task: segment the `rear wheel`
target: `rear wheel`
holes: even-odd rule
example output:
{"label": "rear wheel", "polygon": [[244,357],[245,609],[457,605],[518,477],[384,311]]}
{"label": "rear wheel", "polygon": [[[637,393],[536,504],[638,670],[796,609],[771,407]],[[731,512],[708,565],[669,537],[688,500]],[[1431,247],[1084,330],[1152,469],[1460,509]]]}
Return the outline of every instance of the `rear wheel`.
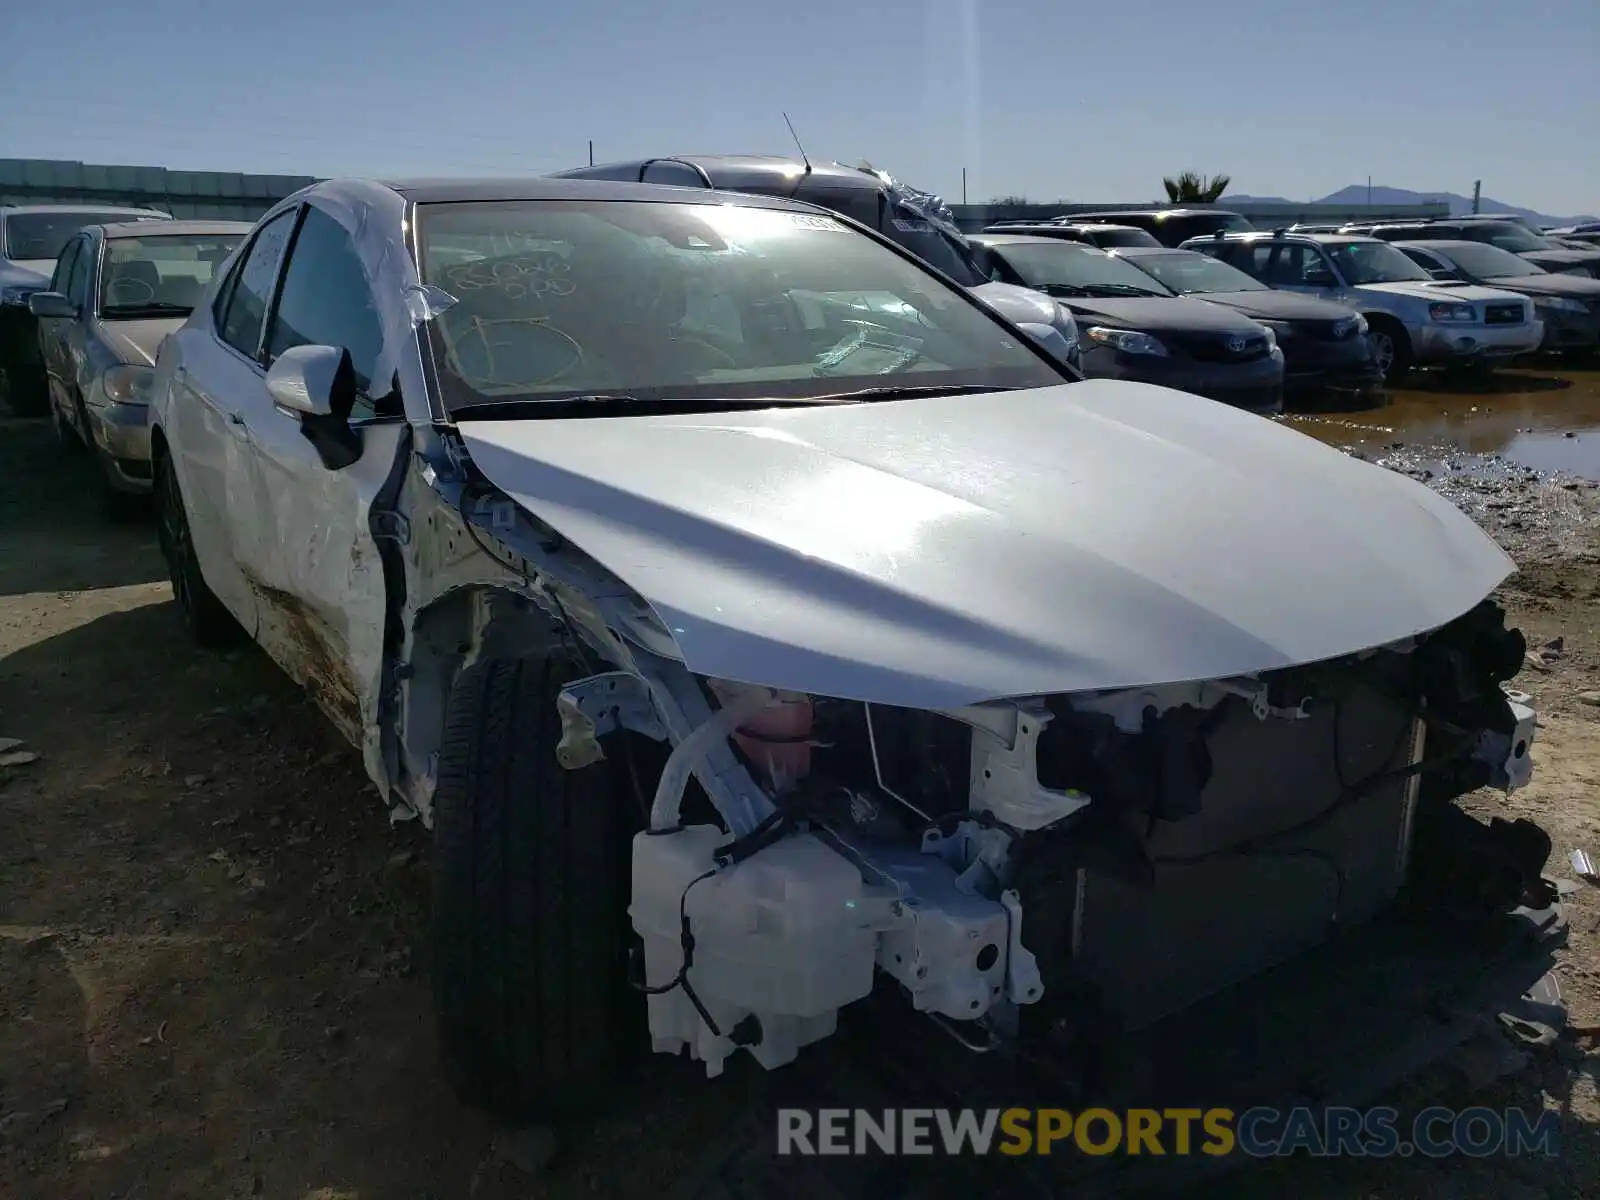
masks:
{"label": "rear wheel", "polygon": [[594,1109],[609,1097],[618,1070],[633,1052],[645,1026],[642,998],[627,985],[630,834],[638,825],[631,800],[608,759],[573,772],[560,768],[554,755],[561,731],[555,703],[562,686],[585,673],[573,658],[560,654],[545,658],[496,659],[463,670],[452,690],[440,752],[434,814],[434,993],[441,1050],[447,1074],[464,1099],[515,1117],[549,1118]]}
{"label": "rear wheel", "polygon": [[1369,319],[1369,337],[1372,347],[1374,359],[1386,383],[1397,380],[1413,366],[1411,344],[1404,326],[1392,319],[1376,317]]}
{"label": "rear wheel", "polygon": [[205,582],[193,544],[184,498],[170,455],[161,455],[156,472],[155,491],[159,543],[168,567],[174,594],[183,623],[196,643],[203,646],[221,646],[237,641],[242,635],[242,628]]}

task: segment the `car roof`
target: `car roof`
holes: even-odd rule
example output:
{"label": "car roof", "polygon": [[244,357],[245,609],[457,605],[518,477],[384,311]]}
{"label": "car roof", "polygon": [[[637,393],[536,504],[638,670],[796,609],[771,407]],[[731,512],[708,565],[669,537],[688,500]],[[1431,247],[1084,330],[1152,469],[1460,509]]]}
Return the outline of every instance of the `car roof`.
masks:
{"label": "car roof", "polygon": [[1202,215],[1238,216],[1243,215],[1231,210],[1209,207],[1205,208],[1152,206],[1088,212],[1072,214],[1074,221],[1081,221],[1086,218],[1140,215],[1157,215],[1166,217]]}
{"label": "car roof", "polygon": [[171,219],[170,214],[156,209],[92,203],[62,204],[0,206],[0,215],[20,215],[51,214],[67,212],[83,212],[110,213],[156,217],[167,220]]}
{"label": "car roof", "polygon": [[1145,233],[1140,227],[1106,222],[1085,222],[1054,219],[1043,219],[1031,221],[996,222],[989,227],[997,232],[1013,230],[1020,231],[1038,229],[1064,229],[1091,232],[1121,231],[1126,232]]}
{"label": "car roof", "polygon": [[801,177],[812,183],[820,181],[845,189],[878,190],[885,186],[881,179],[864,169],[833,161],[822,160],[809,162],[795,156],[726,154],[676,154],[622,160],[555,173],[554,178],[584,178],[621,170],[639,171],[654,163],[673,162],[696,168],[712,179],[713,186],[734,190],[749,189],[765,190],[793,184]]}
{"label": "car roof", "polygon": [[[216,235],[234,233],[248,233],[253,227],[253,223],[242,221],[192,219],[176,219],[159,222],[143,221],[103,224],[99,226],[103,234],[108,240],[149,236],[198,235]],[[159,233],[153,233],[151,227],[160,224]]]}
{"label": "car roof", "polygon": [[1096,247],[1064,239],[1044,236],[1032,236],[1024,234],[983,234],[968,235],[967,240],[975,244],[986,246],[1033,245],[1046,245],[1095,254],[1107,253]]}
{"label": "car roof", "polygon": [[[384,187],[417,204],[550,200],[635,201],[674,203],[730,203],[729,193],[696,188],[595,179],[552,176],[527,176],[506,178],[438,179],[397,180],[371,185]],[[778,197],[741,193],[736,201],[742,206],[813,212],[815,207]],[[361,187],[361,181],[340,181],[342,187]]]}
{"label": "car roof", "polygon": [[1418,250],[1439,252],[1447,257],[1454,251],[1468,250],[1475,251],[1483,249],[1487,243],[1458,239],[1430,239],[1422,240],[1402,239],[1388,244],[1404,248],[1413,248]]}
{"label": "car roof", "polygon": [[1236,231],[1223,233],[1220,238],[1213,235],[1204,235],[1187,240],[1186,244],[1191,243],[1226,242],[1230,243],[1264,241],[1295,241],[1321,244],[1359,242],[1378,242],[1382,240],[1361,234],[1344,234],[1285,230],[1270,231]]}
{"label": "car roof", "polygon": [[1136,257],[1178,254],[1182,253],[1193,254],[1202,258],[1206,257],[1194,251],[1186,250],[1177,247],[1140,245],[1141,246],[1114,247],[1110,248],[1110,252],[1117,256],[1128,257]]}

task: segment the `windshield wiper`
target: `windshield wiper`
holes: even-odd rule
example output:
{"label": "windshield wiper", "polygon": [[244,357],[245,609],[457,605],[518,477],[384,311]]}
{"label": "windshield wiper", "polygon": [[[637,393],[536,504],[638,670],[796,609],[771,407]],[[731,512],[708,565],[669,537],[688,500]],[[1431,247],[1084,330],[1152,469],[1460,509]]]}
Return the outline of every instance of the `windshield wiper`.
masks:
{"label": "windshield wiper", "polygon": [[542,418],[583,417],[645,413],[660,415],[824,406],[926,396],[971,394],[1015,390],[1008,386],[982,385],[949,385],[897,386],[889,385],[799,397],[739,397],[649,398],[623,393],[591,393],[548,398],[524,397],[489,400],[455,406],[451,414],[457,419],[490,419],[508,412]]}
{"label": "windshield wiper", "polygon": [[812,402],[834,404],[922,397],[979,394],[1018,390],[1012,386],[985,384],[943,385],[875,386],[849,391],[825,394],[809,398]]}
{"label": "windshield wiper", "polygon": [[1134,285],[1126,284],[1105,283],[1092,285],[1084,289],[1085,294],[1092,296],[1127,296],[1161,298],[1164,294]]}
{"label": "windshield wiper", "polygon": [[133,304],[103,305],[101,311],[102,316],[125,316],[150,313],[187,315],[193,311],[191,306],[159,301],[152,301]]}

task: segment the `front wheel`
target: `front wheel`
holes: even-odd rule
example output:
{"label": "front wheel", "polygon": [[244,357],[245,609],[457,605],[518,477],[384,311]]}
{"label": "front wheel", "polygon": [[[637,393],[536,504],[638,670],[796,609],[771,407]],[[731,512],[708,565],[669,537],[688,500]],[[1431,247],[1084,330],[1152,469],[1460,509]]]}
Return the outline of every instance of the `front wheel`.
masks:
{"label": "front wheel", "polygon": [[562,732],[555,701],[563,686],[585,673],[571,657],[560,655],[483,661],[462,671],[452,688],[440,750],[434,812],[433,982],[439,1037],[446,1072],[463,1099],[517,1118],[552,1118],[595,1109],[610,1097],[618,1073],[645,1027],[643,999],[628,985],[630,862],[633,807],[609,759],[572,772],[561,767],[554,754]]}
{"label": "front wheel", "polygon": [[185,502],[170,454],[163,454],[157,464],[154,494],[157,511],[158,541],[167,564],[174,594],[183,623],[196,643],[208,647],[232,644],[242,636],[242,628],[205,582],[193,543]]}
{"label": "front wheel", "polygon": [[1409,336],[1404,327],[1395,321],[1383,319],[1371,319],[1369,327],[1369,334],[1374,360],[1385,382],[1391,382],[1403,376],[1412,367],[1412,351]]}

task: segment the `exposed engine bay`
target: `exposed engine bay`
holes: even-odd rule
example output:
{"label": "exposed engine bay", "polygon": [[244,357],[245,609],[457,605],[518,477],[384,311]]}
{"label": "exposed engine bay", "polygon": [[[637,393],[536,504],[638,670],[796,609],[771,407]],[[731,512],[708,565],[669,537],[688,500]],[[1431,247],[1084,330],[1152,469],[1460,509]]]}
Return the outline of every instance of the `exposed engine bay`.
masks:
{"label": "exposed engine bay", "polygon": [[[691,1054],[714,1076],[740,1046],[770,1070],[835,1031],[841,1009],[887,987],[969,1049],[1080,1039],[1096,1029],[1136,1030],[1314,948],[1340,931],[1374,919],[1404,895],[1496,913],[1554,899],[1541,875],[1551,844],[1528,822],[1482,824],[1454,807],[1455,798],[1484,785],[1511,791],[1529,780],[1535,717],[1527,696],[1503,688],[1522,665],[1526,644],[1489,600],[1438,631],[1354,656],[1250,677],[995,703],[932,713],[798,694],[721,680],[697,680],[711,716],[680,739],[664,735],[676,723],[638,711],[596,723],[596,693],[612,675],[579,682],[562,694],[562,765],[579,768],[602,754],[596,736],[623,725],[674,744],[633,850],[631,922],[643,945],[636,986],[647,993],[651,1041],[658,1052]],[[726,786],[693,788],[731,743],[743,783],[760,791],[741,812],[729,811]]]}

